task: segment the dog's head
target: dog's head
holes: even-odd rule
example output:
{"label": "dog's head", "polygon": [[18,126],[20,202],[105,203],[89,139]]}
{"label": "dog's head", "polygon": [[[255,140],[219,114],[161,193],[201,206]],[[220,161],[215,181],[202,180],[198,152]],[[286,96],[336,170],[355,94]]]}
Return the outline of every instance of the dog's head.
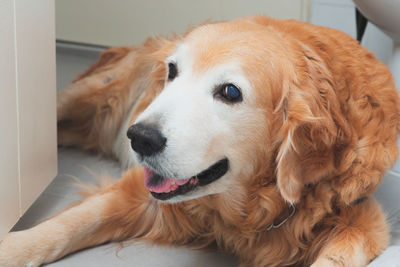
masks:
{"label": "dog's head", "polygon": [[273,167],[274,172],[264,179],[276,181],[282,195],[287,200],[293,202],[297,201],[305,184],[315,182],[334,168],[332,146],[340,123],[339,113],[331,112],[338,108],[328,73],[319,62],[319,57],[305,46],[274,30],[253,20],[244,19],[234,22],[204,25],[188,33],[177,45],[175,51],[164,61],[165,81],[163,90],[138,117],[128,131],[134,153],[138,160],[145,168],[145,183],[154,197],[162,200],[179,201],[191,199],[211,194],[240,190],[240,185],[259,175],[267,175],[261,170]]}

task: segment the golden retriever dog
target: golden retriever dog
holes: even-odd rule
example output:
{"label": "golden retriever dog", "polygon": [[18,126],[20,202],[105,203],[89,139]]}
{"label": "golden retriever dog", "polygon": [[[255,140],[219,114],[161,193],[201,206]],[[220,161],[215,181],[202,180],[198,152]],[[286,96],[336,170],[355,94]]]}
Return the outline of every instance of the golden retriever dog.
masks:
{"label": "golden retriever dog", "polygon": [[63,212],[28,230],[9,233],[0,245],[0,266],[35,266],[54,261],[74,251],[111,241],[144,240],[152,243],[199,248],[216,248],[237,255],[241,266],[365,266],[388,246],[389,236],[385,216],[372,194],[381,182],[385,170],[390,169],[397,157],[397,138],[400,118],[398,95],[388,68],[350,37],[340,31],[289,20],[279,20],[259,16],[243,18],[229,22],[207,24],[191,29],[181,36],[149,39],[140,46],[107,49],[95,64],[58,95],[58,136],[60,145],[75,146],[116,157],[127,170],[114,184],[87,192],[84,199]]}

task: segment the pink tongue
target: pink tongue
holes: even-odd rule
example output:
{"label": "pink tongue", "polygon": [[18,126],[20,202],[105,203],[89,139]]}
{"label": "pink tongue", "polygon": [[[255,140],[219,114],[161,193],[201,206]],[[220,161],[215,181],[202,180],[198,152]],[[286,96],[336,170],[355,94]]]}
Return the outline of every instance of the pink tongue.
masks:
{"label": "pink tongue", "polygon": [[150,180],[155,174],[155,172],[145,167],[144,170],[144,183],[147,188],[151,191],[157,193],[168,193],[175,190],[181,185],[186,184],[190,179],[191,178],[183,179],[176,179],[165,177],[164,177],[163,181],[156,185],[151,185]]}

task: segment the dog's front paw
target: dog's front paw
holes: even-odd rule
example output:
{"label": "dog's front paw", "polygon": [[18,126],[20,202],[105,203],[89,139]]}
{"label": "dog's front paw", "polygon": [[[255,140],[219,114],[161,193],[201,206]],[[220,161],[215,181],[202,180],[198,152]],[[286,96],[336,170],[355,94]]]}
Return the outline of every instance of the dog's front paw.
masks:
{"label": "dog's front paw", "polygon": [[32,240],[29,231],[22,231],[20,232],[12,232],[6,235],[6,236],[0,244],[0,267],[21,267],[23,266],[30,267],[40,266],[42,262],[40,252],[40,244],[34,244],[34,240]]}

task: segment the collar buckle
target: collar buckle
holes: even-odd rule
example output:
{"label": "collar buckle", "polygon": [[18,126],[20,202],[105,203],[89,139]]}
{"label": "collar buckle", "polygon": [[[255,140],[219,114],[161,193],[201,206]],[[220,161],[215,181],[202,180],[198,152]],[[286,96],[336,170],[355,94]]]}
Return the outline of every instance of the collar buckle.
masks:
{"label": "collar buckle", "polygon": [[[296,210],[296,209],[294,205],[290,203],[289,206],[289,212],[288,216],[287,216],[278,222],[274,221],[278,219],[275,219],[272,224],[268,226],[266,230],[268,231],[272,229],[275,229],[280,227],[284,224],[295,214]],[[279,214],[277,218],[279,219]]]}

